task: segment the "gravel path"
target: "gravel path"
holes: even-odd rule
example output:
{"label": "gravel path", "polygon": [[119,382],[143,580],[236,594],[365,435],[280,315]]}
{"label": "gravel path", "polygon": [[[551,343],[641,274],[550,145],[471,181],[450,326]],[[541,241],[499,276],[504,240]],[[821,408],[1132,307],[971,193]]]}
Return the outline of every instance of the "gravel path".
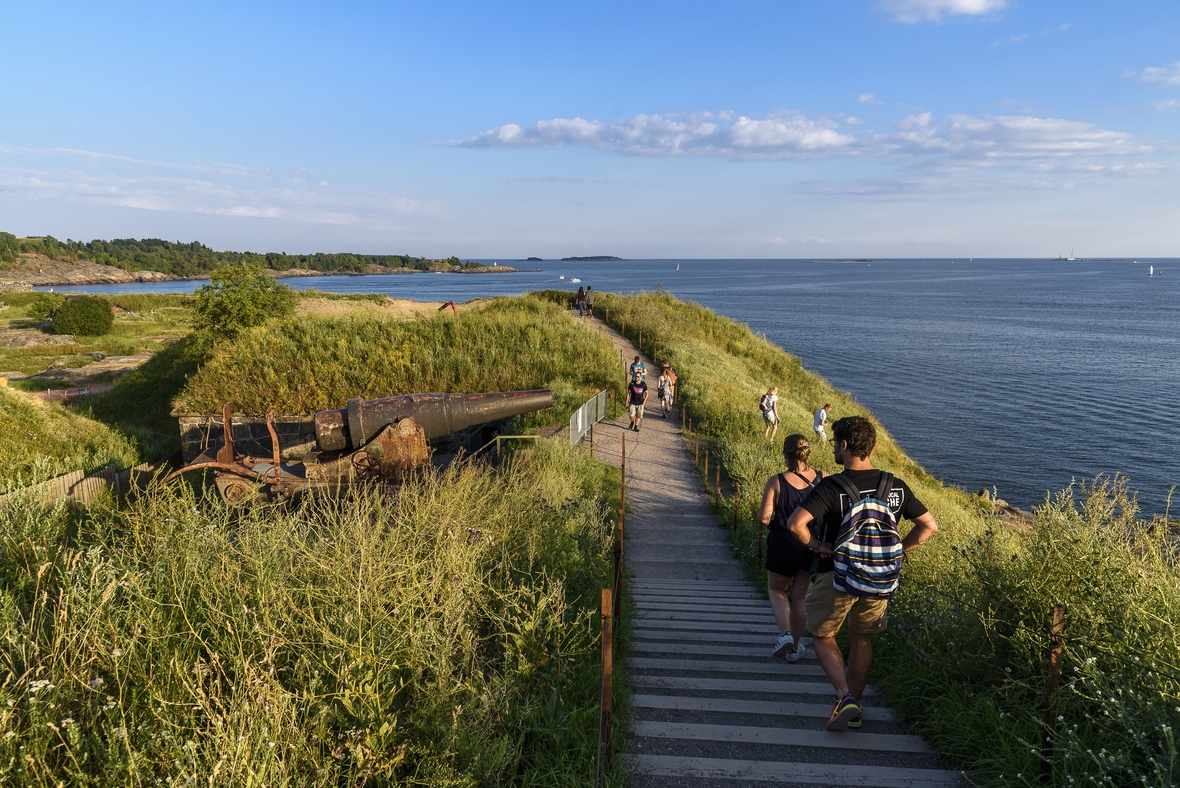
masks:
{"label": "gravel path", "polygon": [[[595,456],[618,466],[625,441],[629,513],[626,523],[625,561],[634,611],[631,671],[634,681],[635,720],[625,746],[631,785],[640,788],[735,788],[776,783],[823,786],[931,787],[960,785],[958,772],[948,771],[920,738],[908,734],[889,709],[874,705],[868,693],[863,729],[833,734],[824,729],[833,693],[812,655],[793,665],[769,656],[777,631],[768,603],[756,592],[712,511],[682,431],[678,408],[666,419],[660,415],[654,386],[659,372],[647,357],[651,397],[639,434],[628,430],[626,417],[599,424],[594,430]],[[632,344],[596,319],[586,319],[587,327],[608,333],[621,354],[620,363],[628,366],[638,352]]]}

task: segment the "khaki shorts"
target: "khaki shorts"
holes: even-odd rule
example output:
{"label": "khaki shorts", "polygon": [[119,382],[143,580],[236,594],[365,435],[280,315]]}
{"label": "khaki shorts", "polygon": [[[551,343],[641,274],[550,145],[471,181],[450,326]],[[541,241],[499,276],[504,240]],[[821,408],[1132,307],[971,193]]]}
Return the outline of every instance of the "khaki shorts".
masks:
{"label": "khaki shorts", "polygon": [[815,637],[835,637],[845,619],[849,620],[849,629],[859,634],[872,635],[882,632],[886,628],[888,600],[855,596],[836,591],[833,585],[834,571],[813,575],[805,601],[807,629]]}
{"label": "khaki shorts", "polygon": [[633,404],[629,406],[629,414],[631,418],[642,419],[644,414],[644,405],[641,404],[637,405]]}

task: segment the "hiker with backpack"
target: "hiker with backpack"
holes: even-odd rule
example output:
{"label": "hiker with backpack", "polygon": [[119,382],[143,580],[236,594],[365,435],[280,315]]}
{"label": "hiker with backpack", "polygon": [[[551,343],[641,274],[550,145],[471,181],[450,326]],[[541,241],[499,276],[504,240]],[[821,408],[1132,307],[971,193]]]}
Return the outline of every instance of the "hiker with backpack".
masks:
{"label": "hiker with backpack", "polygon": [[760,399],[760,409],[766,425],[764,436],[768,439],[773,440],[777,431],[777,427],[779,423],[779,419],[777,411],[777,403],[778,399],[777,388],[772,386]]}
{"label": "hiker with backpack", "polygon": [[780,633],[772,650],[772,656],[785,657],[788,662],[796,662],[807,652],[803,635],[806,623],[805,604],[815,554],[786,529],[786,525],[792,512],[804,501],[824,476],[823,472],[808,465],[811,448],[809,441],[801,434],[791,434],[784,440],[783,457],[788,471],[770,477],[765,488],[759,518],[768,528],[766,563],[768,596]]}
{"label": "hiker with backpack", "polygon": [[661,406],[663,418],[667,418],[671,410],[673,403],[673,382],[670,365],[666,362],[664,362],[660,376],[657,382],[657,393]]}
{"label": "hiker with backpack", "polygon": [[[823,478],[808,497],[791,515],[786,525],[793,535],[820,555],[806,598],[806,626],[812,635],[816,655],[837,695],[826,729],[833,731],[860,728],[862,717],[860,699],[865,689],[872,658],[872,636],[885,629],[888,600],[898,591],[903,555],[923,544],[938,529],[937,522],[904,481],[872,466],[869,460],[877,434],[872,423],[862,416],[844,417],[833,423],[833,450],[836,462],[844,467],[843,472]],[[846,618],[849,622],[849,654],[847,670],[836,636]],[[915,523],[903,540],[899,535],[898,523],[902,517]]]}

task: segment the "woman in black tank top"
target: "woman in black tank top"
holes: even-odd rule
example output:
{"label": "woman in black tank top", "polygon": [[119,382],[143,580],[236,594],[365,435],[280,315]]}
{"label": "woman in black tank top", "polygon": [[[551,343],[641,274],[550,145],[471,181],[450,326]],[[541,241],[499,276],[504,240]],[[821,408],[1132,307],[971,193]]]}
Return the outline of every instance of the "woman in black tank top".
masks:
{"label": "woman in black tank top", "polygon": [[797,433],[785,438],[783,450],[787,471],[771,477],[766,486],[760,513],[761,522],[769,526],[766,559],[768,594],[780,633],[772,653],[776,656],[786,656],[789,661],[796,662],[805,650],[800,642],[805,628],[805,599],[809,585],[814,554],[785,528],[790,515],[807,497],[823,475],[821,471],[810,468],[807,462],[811,448],[807,438]]}

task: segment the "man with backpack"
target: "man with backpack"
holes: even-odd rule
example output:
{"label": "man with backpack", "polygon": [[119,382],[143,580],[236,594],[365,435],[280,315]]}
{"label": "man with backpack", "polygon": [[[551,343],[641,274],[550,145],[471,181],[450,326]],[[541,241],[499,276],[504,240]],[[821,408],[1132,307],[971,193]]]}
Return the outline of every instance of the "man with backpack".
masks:
{"label": "man with backpack", "polygon": [[[865,688],[872,659],[872,636],[885,629],[888,599],[898,590],[903,555],[924,543],[938,528],[934,518],[903,481],[873,467],[868,459],[875,445],[875,428],[867,418],[856,416],[838,419],[832,426],[834,458],[845,470],[825,477],[789,519],[786,526],[795,537],[820,554],[806,598],[807,629],[812,633],[816,655],[837,695],[826,729],[833,731],[861,728],[862,710],[858,702]],[[848,618],[850,650],[847,671],[835,636]],[[898,523],[902,517],[915,523],[903,540],[899,535]]]}
{"label": "man with backpack", "polygon": [[635,372],[628,387],[628,399],[630,423],[628,429],[639,433],[641,423],[644,413],[644,408],[649,394],[647,383]]}

